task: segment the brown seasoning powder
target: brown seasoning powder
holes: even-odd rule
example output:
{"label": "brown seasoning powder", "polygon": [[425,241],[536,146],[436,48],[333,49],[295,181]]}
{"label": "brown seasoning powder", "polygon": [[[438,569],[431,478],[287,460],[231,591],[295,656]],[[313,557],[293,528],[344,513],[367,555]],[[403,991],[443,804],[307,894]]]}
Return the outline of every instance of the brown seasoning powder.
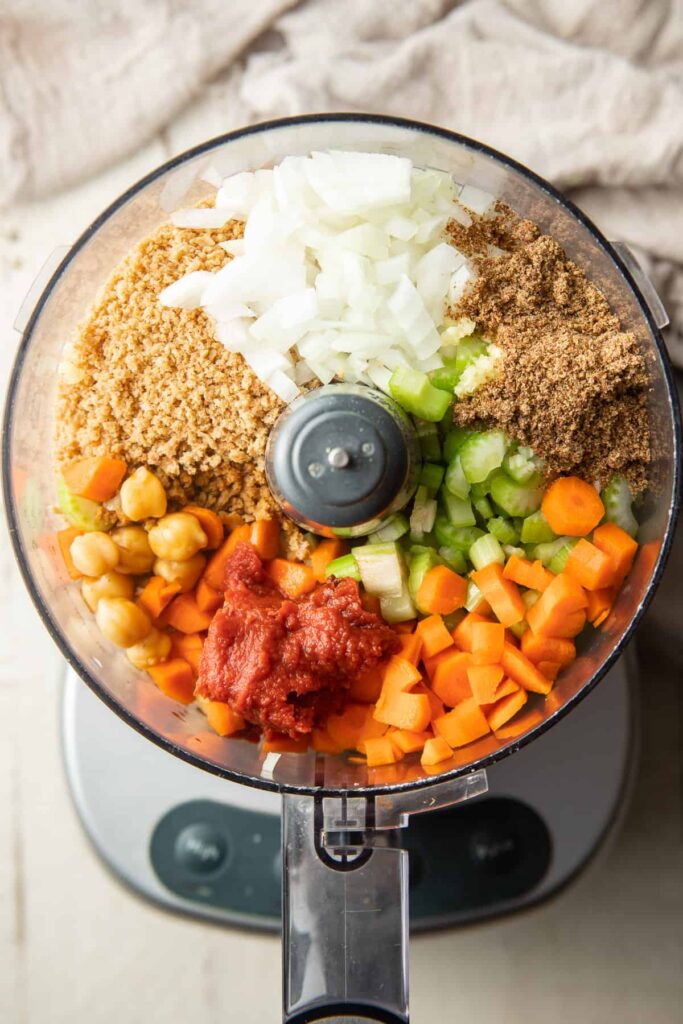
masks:
{"label": "brown seasoning powder", "polygon": [[[530,222],[521,221],[501,204],[484,232],[481,219],[473,224],[465,240],[479,273],[450,315],[468,317],[476,323],[477,329],[495,341],[503,351],[498,376],[455,405],[454,418],[458,425],[481,424],[498,426],[546,459],[549,476],[572,473],[604,485],[614,472],[623,473],[636,493],[645,487],[650,451],[647,409],[648,377],[635,335],[622,331],[604,296],[552,238],[529,229]],[[493,257],[484,254],[489,243],[510,251]],[[448,226],[455,244],[463,243],[463,232]]]}

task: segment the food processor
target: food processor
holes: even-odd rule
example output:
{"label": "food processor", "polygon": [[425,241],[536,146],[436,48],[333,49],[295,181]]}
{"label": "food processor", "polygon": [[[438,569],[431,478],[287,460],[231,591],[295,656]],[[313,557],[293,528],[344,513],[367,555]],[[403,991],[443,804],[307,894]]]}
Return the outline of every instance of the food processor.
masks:
{"label": "food processor", "polygon": [[[179,910],[193,909],[210,919],[272,926],[278,919],[277,802],[281,805],[283,978],[283,1022],[334,1021],[404,1024],[408,1021],[408,861],[413,855],[411,886],[421,927],[459,922],[527,903],[552,891],[578,871],[618,807],[633,747],[625,660],[616,661],[636,629],[665,564],[678,505],[680,432],[678,408],[660,329],[667,321],[656,294],[625,247],[608,243],[583,215],[547,183],[513,161],[477,142],[438,128],[398,119],[355,115],[315,115],[257,125],[216,139],[172,160],[130,189],[100,216],[62,257],[38,298],[32,293],[19,318],[21,339],[6,406],[3,480],[11,535],[23,577],[45,624],[71,667],[64,705],[66,760],[79,811],[104,854],[137,888]],[[369,770],[361,759],[319,754],[263,753],[257,744],[213,735],[198,707],[175,705],[101,637],[76,588],[62,582],[48,540],[60,524],[54,513],[53,416],[60,353],[116,265],[140,239],[154,231],[181,202],[187,206],[209,195],[218,177],[272,165],[285,157],[329,148],[406,155],[418,166],[437,168],[501,198],[553,236],[606,296],[625,329],[636,333],[651,381],[649,403],[653,456],[647,496],[640,510],[640,552],[604,627],[580,639],[577,657],[519,735],[505,742],[491,734],[455,752],[437,771],[409,762]]]}

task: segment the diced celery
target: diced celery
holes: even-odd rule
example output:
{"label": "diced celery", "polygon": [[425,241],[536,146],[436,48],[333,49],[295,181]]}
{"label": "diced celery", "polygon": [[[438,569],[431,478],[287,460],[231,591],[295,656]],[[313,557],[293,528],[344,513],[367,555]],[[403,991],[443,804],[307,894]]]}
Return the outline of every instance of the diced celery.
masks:
{"label": "diced celery", "polygon": [[528,623],[524,620],[522,620],[507,627],[513,635],[519,639],[529,628]]}
{"label": "diced celery", "polygon": [[522,483],[537,482],[539,478],[539,461],[535,457],[532,449],[525,447],[520,447],[515,450],[508,452],[503,462],[503,468],[515,482]]}
{"label": "diced celery", "polygon": [[541,509],[539,509],[527,517],[523,521],[520,538],[523,544],[535,544],[546,543],[554,540],[557,536],[548,523]]}
{"label": "diced celery", "polygon": [[460,449],[460,456],[463,470],[467,479],[471,483],[482,483],[495,470],[501,465],[507,449],[507,443],[504,435],[501,431],[493,430],[485,433],[475,433],[465,441]]}
{"label": "diced celery", "polygon": [[85,532],[102,531],[107,531],[111,529],[116,517],[106,509],[98,502],[72,494],[61,476],[57,484],[57,498],[59,509],[70,524]]}
{"label": "diced celery", "polygon": [[555,553],[548,563],[548,569],[557,575],[565,570],[567,560],[572,549],[579,541],[575,538],[568,538],[561,548]]}
{"label": "diced celery", "polygon": [[419,479],[419,483],[427,487],[429,491],[436,492],[439,488],[443,480],[445,471],[444,467],[435,463],[425,462],[422,467]]}
{"label": "diced celery", "polygon": [[507,544],[503,544],[502,547],[507,559],[514,555],[521,558],[526,558],[526,550],[519,546]]}
{"label": "diced celery", "polygon": [[510,516],[528,516],[540,507],[543,494],[543,488],[529,484],[525,485],[516,483],[502,470],[495,473],[490,482],[490,494],[497,506]]}
{"label": "diced celery", "polygon": [[638,523],[632,511],[632,494],[627,481],[620,474],[615,474],[601,493],[601,498],[605,507],[605,519],[619,526],[627,532],[630,536],[635,537],[638,530]]}
{"label": "diced celery", "polygon": [[353,553],[349,553],[331,561],[327,566],[325,570],[326,578],[332,577],[341,578],[351,578],[359,582],[361,581],[361,573]]}
{"label": "diced celery", "polygon": [[472,503],[475,510],[483,520],[489,520],[493,515],[493,509],[487,497],[483,497],[473,498]]}
{"label": "diced celery", "polygon": [[382,616],[386,622],[391,623],[408,621],[416,617],[417,612],[412,600],[406,583],[405,582],[399,594],[394,596],[384,596],[380,597],[380,608]]}
{"label": "diced celery", "polygon": [[405,578],[405,566],[402,553],[396,542],[379,544],[370,544],[354,548],[353,552],[359,569],[362,583],[368,592],[379,597],[397,597],[402,591]]}
{"label": "diced celery", "polygon": [[354,535],[354,527],[335,527],[332,531],[335,535],[341,538],[352,538]]}
{"label": "diced celery", "polygon": [[499,516],[494,516],[489,519],[487,525],[488,531],[496,537],[501,544],[516,544],[519,540],[519,534],[510,520]]}
{"label": "diced celery", "polygon": [[415,427],[423,458],[430,461],[439,462],[441,459],[441,445],[437,427],[435,423],[422,420],[415,418]]}
{"label": "diced celery", "polygon": [[446,391],[452,396],[454,387],[459,381],[462,371],[458,369],[457,359],[444,359],[444,366],[432,372],[430,378],[432,385],[438,389]]}
{"label": "diced celery", "polygon": [[389,542],[397,540],[408,532],[409,528],[408,520],[403,513],[398,512],[393,515],[377,530],[368,536],[368,543],[375,544]]}
{"label": "diced celery", "polygon": [[467,564],[465,556],[463,552],[455,547],[443,546],[438,548],[438,554],[445,564],[459,574],[464,574],[467,570]]}
{"label": "diced celery", "polygon": [[536,590],[530,589],[521,592],[523,602],[527,611],[536,604],[542,594]]}
{"label": "diced celery", "polygon": [[466,369],[466,368],[473,364],[478,358],[487,353],[489,344],[480,337],[476,335],[471,335],[460,339],[457,345],[454,363],[454,369],[457,374],[456,384]]}
{"label": "diced celery", "polygon": [[474,582],[475,581],[469,580],[464,608],[469,612],[473,612],[483,599],[483,595],[481,591]]}
{"label": "diced celery", "polygon": [[445,486],[452,494],[461,499],[467,498],[470,490],[470,485],[463,471],[460,456],[456,454],[450,462],[446,471],[444,480]]}
{"label": "diced celery", "polygon": [[566,536],[562,536],[553,541],[532,546],[527,548],[528,557],[532,560],[540,560],[545,567],[548,567],[551,560],[566,544],[571,538]]}
{"label": "diced celery", "polygon": [[432,386],[426,374],[400,365],[393,373],[389,383],[389,391],[392,396],[402,407],[415,416],[431,422],[437,422],[442,419],[451,403],[451,397],[447,393]]}
{"label": "diced celery", "polygon": [[470,502],[467,498],[463,499],[457,497],[445,488],[441,488],[440,497],[448,519],[452,525],[459,528],[476,525],[476,519]]}
{"label": "diced celery", "polygon": [[447,433],[444,439],[443,446],[443,457],[445,462],[450,464],[453,459],[467,439],[473,435],[473,431],[467,428],[459,427],[453,427]]}
{"label": "diced celery", "polygon": [[487,564],[496,563],[503,565],[505,562],[505,555],[499,542],[492,534],[485,534],[474,542],[469,550],[469,559],[477,570],[484,568]]}
{"label": "diced celery", "polygon": [[457,528],[450,523],[446,517],[438,515],[435,522],[434,532],[440,546],[453,547],[466,553],[477,538],[484,535],[483,531],[473,526],[462,528]]}
{"label": "diced celery", "polygon": [[426,487],[421,485],[417,489],[410,518],[410,526],[411,538],[420,539],[425,533],[432,531],[437,512],[437,501],[430,497]]}

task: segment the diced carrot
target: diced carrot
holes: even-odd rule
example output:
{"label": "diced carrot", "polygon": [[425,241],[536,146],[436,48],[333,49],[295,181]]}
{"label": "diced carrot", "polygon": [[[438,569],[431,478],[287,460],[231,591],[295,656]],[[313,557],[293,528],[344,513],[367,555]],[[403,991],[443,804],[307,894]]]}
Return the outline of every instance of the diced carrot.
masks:
{"label": "diced carrot", "polygon": [[248,523],[235,528],[221,545],[209,561],[203,575],[204,579],[208,585],[222,592],[225,588],[225,565],[239,542],[250,543],[251,527]]}
{"label": "diced carrot", "polygon": [[452,710],[434,721],[433,725],[436,733],[443,738],[450,747],[454,748],[463,746],[480,738],[490,731],[489,723],[473,697],[462,701]]}
{"label": "diced carrot", "polygon": [[475,623],[489,622],[493,621],[476,612],[469,612],[453,631],[452,636],[455,643],[460,650],[472,652],[472,628]]}
{"label": "diced carrot", "polygon": [[554,681],[557,677],[562,667],[559,662],[543,661],[537,662],[537,667],[544,676],[550,680]]}
{"label": "diced carrot", "polygon": [[521,649],[528,659],[536,664],[542,661],[558,662],[563,667],[569,666],[576,657],[576,650],[574,642],[570,639],[539,636],[531,630],[526,630],[521,639]]}
{"label": "diced carrot", "polygon": [[[379,598],[375,595],[369,593],[363,589],[359,589],[361,605],[365,611],[381,616],[381,603]],[[408,635],[409,630],[395,630],[403,635]],[[404,625],[403,623],[395,625]]]}
{"label": "diced carrot", "polygon": [[474,622],[471,629],[473,662],[476,665],[486,665],[499,663],[502,657],[506,629],[501,623],[483,622]]}
{"label": "diced carrot", "polygon": [[499,684],[496,689],[494,697],[494,702],[504,697],[516,692],[520,688],[518,684],[509,678],[504,678]]}
{"label": "diced carrot", "polygon": [[395,747],[387,736],[368,738],[363,742],[364,750],[367,760],[368,767],[376,767],[381,765],[392,764],[400,760],[405,755]]}
{"label": "diced carrot", "polygon": [[221,545],[224,535],[224,528],[223,523],[219,515],[215,512],[209,509],[197,506],[190,505],[184,507],[183,511],[191,515],[197,519],[207,537],[207,549],[211,550],[216,549]]}
{"label": "diced carrot", "polygon": [[203,636],[199,633],[192,633],[188,634],[180,633],[175,633],[171,635],[171,652],[174,657],[181,658],[189,663],[196,678],[199,672],[199,664],[203,646],[204,640]]}
{"label": "diced carrot", "polygon": [[364,703],[374,703],[379,697],[382,687],[385,664],[380,663],[363,669],[352,679],[349,690],[349,696],[352,701]]}
{"label": "diced carrot", "polygon": [[201,611],[212,613],[216,611],[223,603],[223,593],[213,588],[206,582],[205,578],[201,578],[196,586],[195,597],[197,604]]}
{"label": "diced carrot", "polygon": [[75,580],[83,577],[83,573],[76,569],[71,556],[71,544],[75,538],[82,535],[83,531],[75,527],[71,526],[57,532],[56,537],[63,561],[70,578]]}
{"label": "diced carrot", "polygon": [[246,723],[242,716],[235,712],[227,703],[207,700],[201,703],[209,724],[218,735],[225,737],[240,731],[244,728]]}
{"label": "diced carrot", "polygon": [[280,525],[277,519],[256,520],[251,526],[249,541],[255,547],[260,558],[264,561],[270,561],[278,556],[280,548]]}
{"label": "diced carrot", "polygon": [[466,670],[472,696],[479,705],[495,702],[497,689],[505,676],[501,666],[488,664],[490,665],[471,665]]}
{"label": "diced carrot", "polygon": [[526,610],[517,585],[504,577],[502,565],[496,563],[491,563],[472,573],[472,578],[490,605],[496,618],[505,626],[511,626],[523,620]]}
{"label": "diced carrot", "polygon": [[422,639],[420,635],[416,633],[414,634],[406,634],[400,637],[401,647],[399,652],[400,656],[411,662],[412,664],[417,665],[420,659],[422,651]]}
{"label": "diced carrot", "polygon": [[399,655],[394,655],[385,663],[383,677],[383,690],[390,694],[408,691],[422,679],[421,674],[416,666],[411,662]]}
{"label": "diced carrot", "polygon": [[325,571],[330,562],[343,555],[348,552],[348,545],[339,538],[322,540],[314,550],[310,556],[310,563],[316,578],[319,582],[324,582],[325,578]]}
{"label": "diced carrot", "polygon": [[504,740],[513,739],[532,729],[543,721],[543,716],[539,709],[528,709],[516,715],[514,720],[494,730],[495,735],[497,739]]}
{"label": "diced carrot", "polygon": [[416,685],[412,692],[418,694],[423,694],[427,696],[430,708],[430,718],[433,719],[444,714],[445,710],[444,704],[437,695],[422,682]]}
{"label": "diced carrot", "polygon": [[340,753],[345,749],[333,740],[326,729],[322,728],[314,728],[311,734],[311,739],[310,744],[313,750],[319,753],[335,755]]}
{"label": "diced carrot", "polygon": [[467,594],[467,581],[445,565],[436,565],[425,574],[417,593],[417,604],[420,609],[428,613],[447,615],[451,614],[459,608],[463,607]]}
{"label": "diced carrot", "polygon": [[487,715],[487,720],[489,725],[492,730],[498,730],[522,708],[526,704],[528,697],[524,689],[518,690],[518,692],[505,697],[498,701],[493,708]]}
{"label": "diced carrot", "polygon": [[192,593],[180,594],[173,599],[164,612],[162,618],[163,623],[172,627],[180,632],[188,634],[196,633],[208,629],[212,618],[210,613],[202,611],[198,606]]}
{"label": "diced carrot", "polygon": [[452,749],[442,736],[426,740],[420,760],[422,765],[434,765],[450,758],[453,752]]}
{"label": "diced carrot", "polygon": [[405,754],[416,752],[422,750],[427,740],[431,738],[433,734],[429,731],[417,732],[411,732],[406,730],[392,729],[386,734],[394,745]]}
{"label": "diced carrot", "polygon": [[194,698],[194,676],[192,668],[188,662],[180,658],[173,658],[157,665],[149,667],[147,671],[159,689],[167,696],[183,704],[190,704]]}
{"label": "diced carrot", "polygon": [[422,649],[424,657],[432,657],[453,644],[453,639],[445,625],[441,616],[433,614],[419,621],[415,631],[422,641]]}
{"label": "diced carrot", "polygon": [[62,474],[68,490],[74,495],[102,503],[112,498],[117,492],[127,470],[126,463],[119,459],[106,456],[89,457],[73,461],[62,467]]}
{"label": "diced carrot", "polygon": [[[573,636],[578,634],[572,631],[579,620],[575,613],[583,612],[588,603],[585,592],[579,583],[564,573],[557,575],[538,600],[527,612],[527,620],[530,627],[536,634],[548,637]],[[581,626],[576,631],[580,632]]]}
{"label": "diced carrot", "polygon": [[607,588],[587,591],[588,605],[586,611],[586,616],[589,622],[595,623],[599,617],[607,614],[611,610],[616,594],[616,587],[609,587]]}
{"label": "diced carrot", "polygon": [[262,753],[303,753],[307,751],[309,746],[309,736],[304,736],[296,739],[287,735],[281,734],[271,736],[269,739],[264,739],[261,747]]}
{"label": "diced carrot", "polygon": [[137,598],[138,603],[147,611],[153,620],[158,619],[174,597],[181,591],[182,587],[178,582],[169,582],[160,576],[151,576]]}
{"label": "diced carrot", "polygon": [[602,551],[610,558],[615,574],[615,583],[619,584],[629,572],[638,549],[638,544],[628,533],[614,523],[604,523],[596,528],[593,534],[593,544]]}
{"label": "diced carrot", "polygon": [[473,696],[469,681],[467,671],[472,664],[472,655],[468,652],[459,651],[453,648],[446,653],[436,668],[432,681],[432,690],[440,700],[449,707],[454,707],[463,700]]}
{"label": "diced carrot", "polygon": [[547,570],[539,560],[532,562],[514,554],[509,557],[502,573],[505,578],[527,588],[540,591],[544,591],[554,577],[554,574]]}
{"label": "diced carrot", "polygon": [[588,540],[581,538],[571,551],[567,559],[564,572],[575,580],[588,590],[603,589],[612,585],[615,581],[615,573],[611,558]]}
{"label": "diced carrot", "polygon": [[599,614],[596,618],[592,624],[596,630],[606,620],[610,613],[611,609],[606,609]]}
{"label": "diced carrot", "polygon": [[317,585],[317,581],[311,567],[301,563],[279,558],[275,558],[267,564],[266,572],[284,594],[291,599],[300,597],[314,589]]}
{"label": "diced carrot", "polygon": [[578,537],[586,536],[595,528],[603,517],[605,512],[603,503],[594,487],[589,483],[576,476],[566,476],[554,480],[546,490],[542,500],[541,509],[552,530],[557,534]]}
{"label": "diced carrot", "polygon": [[546,694],[550,692],[552,684],[526,656],[523,652],[506,643],[504,649],[502,667],[508,676],[526,690],[537,693]]}
{"label": "diced carrot", "polygon": [[425,730],[431,721],[431,709],[429,700],[426,694],[420,694],[387,690],[385,683],[381,694],[374,711],[374,718],[379,722],[396,727],[398,729],[414,732],[420,732]]}
{"label": "diced carrot", "polygon": [[371,705],[348,702],[341,713],[329,715],[325,723],[326,730],[333,742],[340,746],[341,750],[350,749],[360,749],[359,744],[362,740],[383,735],[386,731],[386,723],[379,723],[374,717],[373,713],[374,709]]}

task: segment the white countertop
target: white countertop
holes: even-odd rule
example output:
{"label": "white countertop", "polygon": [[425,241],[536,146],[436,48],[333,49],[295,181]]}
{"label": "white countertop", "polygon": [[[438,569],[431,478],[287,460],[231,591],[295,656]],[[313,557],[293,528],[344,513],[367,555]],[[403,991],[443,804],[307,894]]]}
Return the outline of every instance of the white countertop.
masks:
{"label": "white countertop", "polygon": [[[3,640],[0,657],[0,1020],[13,1024],[179,1024],[189,1018],[202,1024],[273,1024],[280,1019],[280,949],[276,939],[206,926],[170,916],[137,900],[107,873],[82,835],[65,784],[59,748],[57,674],[59,656],[24,592],[3,530],[0,546],[0,618]],[[680,542],[677,561],[641,632],[643,752],[633,799],[619,838],[581,879],[554,901],[523,916],[472,928],[416,938],[411,949],[412,1020],[417,1024],[476,1020],[477,1024],[674,1024],[683,1003],[683,872],[681,814],[680,672],[683,653],[674,622],[668,636],[666,611],[681,601],[672,580],[683,560]],[[70,243],[100,210],[124,188],[166,157],[160,140],[118,168],[58,198],[26,205],[0,216],[0,321],[5,325],[0,370],[4,388],[17,337],[8,327],[43,260],[55,246]]]}

